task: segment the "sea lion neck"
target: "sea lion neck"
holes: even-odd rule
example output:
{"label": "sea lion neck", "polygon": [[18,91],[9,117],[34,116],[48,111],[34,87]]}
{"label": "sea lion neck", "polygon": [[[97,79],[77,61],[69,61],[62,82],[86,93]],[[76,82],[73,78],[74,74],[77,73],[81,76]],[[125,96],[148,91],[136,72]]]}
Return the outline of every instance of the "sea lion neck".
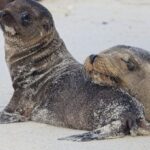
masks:
{"label": "sea lion neck", "polygon": [[[72,65],[73,63],[77,63],[68,51],[62,39],[61,39],[56,31],[52,39],[48,37],[45,37],[47,38],[41,40],[38,44],[32,46],[29,49],[27,44],[26,47],[22,47],[14,44],[12,45],[8,43],[6,43],[6,60],[9,67],[13,83],[13,85],[14,89],[21,88],[25,88],[30,87],[34,84],[36,84],[36,87],[39,88],[38,86],[40,83],[39,81],[44,78],[45,78],[46,81],[47,79],[52,77],[56,72],[62,72],[64,67],[65,69],[67,65]],[[42,86],[41,84],[40,87]]]}

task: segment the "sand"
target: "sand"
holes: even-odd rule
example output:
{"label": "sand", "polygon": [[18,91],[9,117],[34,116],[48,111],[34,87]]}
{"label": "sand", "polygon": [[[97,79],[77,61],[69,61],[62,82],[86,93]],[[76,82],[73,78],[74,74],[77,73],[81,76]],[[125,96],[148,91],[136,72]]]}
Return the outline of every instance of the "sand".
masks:
{"label": "sand", "polygon": [[[123,44],[139,47],[150,50],[150,44],[149,40],[150,32],[150,18],[149,20],[150,12],[150,0],[78,0],[46,0],[42,2],[53,14],[56,26],[61,36],[64,40],[68,48],[72,54],[78,61],[82,63],[86,57],[90,54],[99,52],[114,45]],[[23,123],[4,125],[0,125],[0,150],[60,150],[77,150],[98,150],[96,149],[105,150],[150,150],[150,137],[126,137],[121,139],[117,139],[101,141],[96,141],[83,143],[79,143],[62,141],[58,141],[57,138],[62,137],[69,135],[81,133],[82,131],[60,128],[42,124],[30,122],[28,123]],[[11,84],[10,78],[7,67],[5,63],[4,48],[4,42],[2,33],[0,31],[0,68],[1,72],[0,81],[0,110],[2,110],[9,101],[13,92]]]}

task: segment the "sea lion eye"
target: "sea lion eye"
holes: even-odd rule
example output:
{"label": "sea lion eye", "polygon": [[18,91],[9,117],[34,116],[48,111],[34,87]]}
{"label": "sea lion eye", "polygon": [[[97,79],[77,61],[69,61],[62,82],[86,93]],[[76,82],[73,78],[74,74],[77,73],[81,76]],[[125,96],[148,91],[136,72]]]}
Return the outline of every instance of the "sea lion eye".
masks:
{"label": "sea lion eye", "polygon": [[22,12],[21,15],[21,21],[23,26],[25,26],[29,25],[29,24],[31,20],[30,14],[29,13],[25,11],[26,12]]}
{"label": "sea lion eye", "polygon": [[121,59],[124,63],[125,62],[129,71],[134,71],[136,68],[136,64],[130,59],[127,60]]}

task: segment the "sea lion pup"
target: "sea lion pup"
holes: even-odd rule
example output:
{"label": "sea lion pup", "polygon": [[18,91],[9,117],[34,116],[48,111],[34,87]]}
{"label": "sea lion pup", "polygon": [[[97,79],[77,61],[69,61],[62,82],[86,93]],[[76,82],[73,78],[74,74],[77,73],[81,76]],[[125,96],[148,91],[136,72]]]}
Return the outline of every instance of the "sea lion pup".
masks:
{"label": "sea lion pup", "polygon": [[96,131],[84,134],[80,136],[74,136],[68,139],[79,141],[83,141],[97,139],[102,139],[119,137],[127,134],[136,135],[146,135],[150,133],[149,127],[147,126],[143,112],[143,107],[137,100],[118,88],[107,86],[101,86],[93,84],[90,80],[85,78],[84,67],[75,60],[68,51],[63,41],[59,36],[56,30],[52,16],[48,10],[41,5],[34,1],[28,0],[17,0],[8,4],[0,14],[0,22],[4,34],[5,42],[6,61],[8,65],[13,84],[14,92],[12,99],[0,116],[0,123],[8,123],[26,121],[30,120],[33,121],[45,123],[57,126],[86,130],[92,130],[97,129]]}
{"label": "sea lion pup", "polygon": [[90,55],[85,62],[85,67],[87,72],[94,82],[100,84],[106,85],[109,84],[113,86],[118,86],[130,93],[131,95],[136,97],[144,106],[145,107],[145,111],[146,119],[150,121],[150,92],[149,94],[150,88],[150,52],[147,51],[142,49],[128,46],[120,45],[119,45],[104,51],[97,55]]}

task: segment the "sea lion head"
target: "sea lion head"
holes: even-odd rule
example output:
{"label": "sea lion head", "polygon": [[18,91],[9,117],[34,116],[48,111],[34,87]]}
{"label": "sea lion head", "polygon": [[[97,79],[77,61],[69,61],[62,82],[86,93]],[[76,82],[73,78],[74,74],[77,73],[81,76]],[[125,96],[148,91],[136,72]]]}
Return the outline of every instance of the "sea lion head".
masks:
{"label": "sea lion head", "polygon": [[27,43],[26,42],[30,45],[33,45],[37,43],[44,38],[49,35],[52,37],[54,24],[52,16],[48,10],[40,4],[37,3],[37,2],[30,0],[14,0],[14,1],[8,4],[0,13],[0,22],[2,29],[4,33],[4,37],[9,41],[13,41],[13,42],[18,41],[23,43]]}
{"label": "sea lion head", "polygon": [[[8,66],[13,83],[13,87],[23,87],[23,85],[29,85],[28,82],[38,79],[36,77],[41,75],[43,70],[46,72],[50,67],[52,63],[47,63],[47,58],[51,56],[55,51],[55,44],[53,44],[59,37],[55,28],[53,19],[51,13],[43,6],[36,1],[28,0],[15,0],[12,2],[8,3],[5,7],[0,13],[0,24],[2,28],[4,34],[5,44],[5,59]],[[34,74],[35,71],[38,75],[31,77],[32,73]],[[44,65],[44,70],[43,68]]]}
{"label": "sea lion head", "polygon": [[135,49],[129,48],[119,48],[119,45],[118,47],[107,50],[102,52],[97,55],[92,55],[87,58],[84,65],[87,73],[92,78],[94,82],[99,83],[103,82],[103,84],[107,83],[125,86],[127,86],[130,84],[134,84],[134,86],[138,84],[142,80],[146,78],[150,78],[149,73],[150,75],[150,53],[144,50]]}
{"label": "sea lion head", "polygon": [[96,55],[92,55],[87,58],[84,64],[86,72],[93,82],[97,84],[107,85],[120,87],[128,92],[133,96],[134,96],[141,101],[144,105],[147,119],[150,120],[150,93],[149,95],[150,87],[150,52],[137,48],[125,46],[117,46],[112,48],[111,48]]}

